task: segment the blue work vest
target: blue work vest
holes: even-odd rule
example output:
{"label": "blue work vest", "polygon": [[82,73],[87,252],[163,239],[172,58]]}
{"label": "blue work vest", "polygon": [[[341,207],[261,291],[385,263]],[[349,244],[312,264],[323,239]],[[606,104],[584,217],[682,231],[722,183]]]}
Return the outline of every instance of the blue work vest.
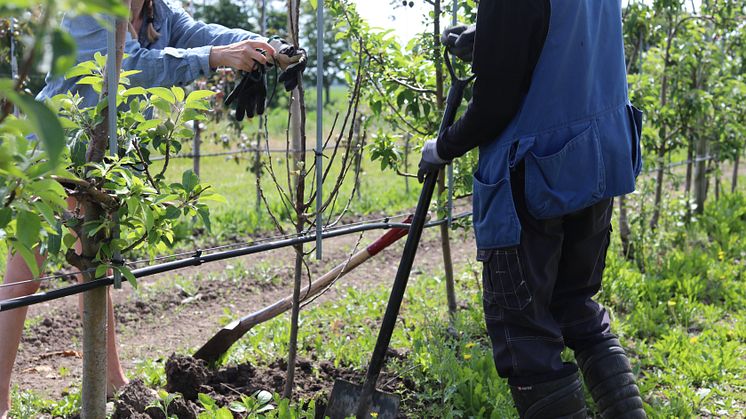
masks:
{"label": "blue work vest", "polygon": [[642,113],[630,104],[628,97],[620,0],[551,0],[551,16],[547,38],[533,75],[530,87],[517,114],[501,135],[488,145],[480,147],[479,165],[474,177],[474,225],[478,249],[492,249],[519,245],[521,227],[514,205],[510,179],[511,170],[521,161],[525,162],[525,199],[529,211],[536,219],[548,219],[568,214],[590,206],[603,199],[629,193],[635,190],[635,180],[642,167],[640,144]]}

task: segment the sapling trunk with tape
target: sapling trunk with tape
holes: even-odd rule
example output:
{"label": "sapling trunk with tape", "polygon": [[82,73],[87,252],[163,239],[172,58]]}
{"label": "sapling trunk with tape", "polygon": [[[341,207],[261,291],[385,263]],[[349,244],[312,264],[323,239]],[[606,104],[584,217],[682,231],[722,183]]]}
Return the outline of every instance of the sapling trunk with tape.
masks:
{"label": "sapling trunk with tape", "polygon": [[[441,0],[432,1],[434,21],[433,30],[433,40],[435,44],[433,51],[433,55],[436,72],[436,101],[439,111],[443,111],[445,107],[443,60],[441,53],[441,45],[440,41],[441,33],[441,22],[440,18],[442,10],[442,5]],[[443,256],[444,271],[446,286],[446,293],[449,313],[451,317],[455,314],[456,308],[455,283],[454,284],[453,265],[450,246],[450,241],[449,226],[445,224],[440,226],[441,244],[441,248]],[[445,172],[442,170],[438,178],[437,203],[439,208],[446,208],[445,195],[446,188],[445,181]]]}
{"label": "sapling trunk with tape", "polygon": [[[305,113],[304,92],[301,82],[292,93],[290,113],[290,135],[292,139],[292,146],[294,151],[292,155],[292,166],[295,173],[295,225],[296,233],[302,233],[305,225],[305,180],[306,176],[305,159]],[[294,285],[292,300],[291,325],[286,382],[283,393],[284,398],[290,398],[293,392],[295,368],[297,357],[297,342],[299,323],[300,299],[304,261],[304,245],[295,245]],[[299,0],[288,0],[288,30],[290,37],[289,41],[298,47],[299,27],[299,18],[300,4]]]}
{"label": "sapling trunk with tape", "polygon": [[[100,288],[86,292],[83,296],[83,364],[82,403],[81,418],[86,419],[95,419],[106,416],[107,368],[107,304],[108,288]],[[85,281],[92,281],[97,275],[89,270],[96,267],[95,261],[102,245],[107,238],[101,232],[91,235],[80,226],[76,232],[81,244],[81,252],[78,256],[71,248],[67,255],[68,261],[82,271]],[[108,63],[114,63],[114,70],[107,68],[101,97],[103,101],[110,94],[117,94],[108,90],[108,77],[114,77],[117,86],[122,63],[127,23],[119,18],[115,26],[115,51],[108,51],[116,54],[116,58]],[[109,216],[115,211],[110,202],[102,202],[99,196],[80,194],[76,197],[83,212],[84,223],[96,223]],[[93,133],[86,156],[89,163],[102,162],[109,146],[108,131],[108,118],[104,118],[102,122],[94,128]],[[125,5],[129,8],[130,0],[124,0]]]}

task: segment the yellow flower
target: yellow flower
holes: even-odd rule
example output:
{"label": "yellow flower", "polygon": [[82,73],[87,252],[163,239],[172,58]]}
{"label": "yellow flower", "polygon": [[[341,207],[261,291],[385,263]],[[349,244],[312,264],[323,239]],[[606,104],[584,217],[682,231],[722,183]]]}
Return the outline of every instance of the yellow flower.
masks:
{"label": "yellow flower", "polygon": [[718,254],[718,258],[720,261],[724,261],[725,257],[725,252],[723,250],[719,250]]}
{"label": "yellow flower", "polygon": [[692,336],[689,340],[691,344],[696,344],[698,341],[698,337],[696,336]]}
{"label": "yellow flower", "polygon": [[370,416],[373,418],[377,418],[379,416],[378,412],[370,412]]}
{"label": "yellow flower", "polygon": [[466,344],[465,347],[467,349],[474,348],[472,347],[476,346],[476,343],[472,342],[470,342]]}
{"label": "yellow flower", "polygon": [[464,354],[463,357],[464,360],[470,360],[472,357],[472,355],[470,354]]}
{"label": "yellow flower", "polygon": [[669,307],[673,307],[677,304],[675,300],[669,300],[667,304],[668,304]]}

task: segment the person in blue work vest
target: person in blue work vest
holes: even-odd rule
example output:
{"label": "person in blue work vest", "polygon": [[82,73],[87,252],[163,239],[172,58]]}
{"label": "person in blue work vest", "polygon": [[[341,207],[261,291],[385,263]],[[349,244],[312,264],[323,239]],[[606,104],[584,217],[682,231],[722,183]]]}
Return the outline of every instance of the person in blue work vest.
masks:
{"label": "person in blue work vest", "polygon": [[[483,301],[486,325],[492,344],[496,368],[501,377],[507,378],[520,418],[586,418],[588,413],[578,371],[579,367],[602,418],[642,418],[646,415],[630,364],[618,339],[611,332],[608,312],[592,298],[600,289],[611,230],[612,198],[635,191],[635,179],[641,170],[640,141],[642,114],[629,103],[626,76],[620,0],[494,0],[479,2],[476,26],[448,28],[443,40],[452,53],[472,62],[476,78],[472,100],[461,118],[436,139],[425,143],[420,164],[420,176],[436,170],[473,148],[479,147],[479,165],[474,177],[473,219],[479,259],[483,264]],[[574,351],[577,364],[562,361],[561,353],[566,346]]]}
{"label": "person in blue work vest", "polygon": [[[219,67],[229,67],[250,73],[265,65],[277,64],[283,72],[280,78],[288,91],[297,86],[306,63],[306,52],[277,39],[268,39],[251,32],[195,21],[174,0],[131,0],[130,23],[125,45],[125,58],[122,65],[124,70],[139,70],[138,74],[129,75],[130,85],[147,87],[164,86],[183,86],[211,73]],[[10,379],[26,315],[26,307],[0,313],[0,419],[6,419],[10,408]],[[73,37],[77,44],[77,62],[93,60],[96,52],[106,54],[107,30],[92,16],[64,17],[62,25]],[[22,284],[0,288],[0,301],[35,293],[39,287],[38,282],[25,282],[34,276],[18,254],[9,256],[4,283],[22,282]],[[247,76],[252,83],[241,83],[232,96],[237,104],[236,118],[240,119],[245,115],[250,117],[263,111],[267,88]],[[52,78],[48,76],[46,85],[36,99],[43,100],[68,91],[79,94],[82,99],[80,107],[96,106],[100,97],[89,85],[77,85],[77,79]],[[112,304],[109,296],[107,350],[107,378],[110,394],[128,382],[120,364],[117,348]],[[37,260],[41,266],[45,256],[37,254]],[[74,199],[69,199],[71,207],[75,205]]]}

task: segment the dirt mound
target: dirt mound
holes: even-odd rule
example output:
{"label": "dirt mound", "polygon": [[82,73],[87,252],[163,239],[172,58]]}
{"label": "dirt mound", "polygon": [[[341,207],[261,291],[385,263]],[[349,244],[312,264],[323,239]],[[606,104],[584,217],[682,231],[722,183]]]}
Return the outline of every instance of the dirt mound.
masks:
{"label": "dirt mound", "polygon": [[[160,403],[160,407],[157,393],[153,390],[146,387],[142,380],[134,380],[123,388],[115,404],[115,408],[112,419],[166,419],[166,416],[162,409],[167,407]],[[168,414],[183,419],[195,419],[197,416],[197,410],[196,404],[178,397],[169,402],[167,408]]]}
{"label": "dirt mound", "polygon": [[[167,391],[181,393],[187,401],[196,400],[198,392],[208,394],[220,405],[228,405],[231,401],[238,400],[242,394],[252,395],[261,390],[281,393],[285,383],[287,364],[284,359],[279,359],[264,367],[259,367],[248,363],[222,368],[216,371],[208,370],[204,361],[186,356],[172,355],[166,363]],[[305,400],[316,399],[319,407],[325,405],[327,398],[336,379],[343,379],[356,383],[363,383],[366,371],[357,371],[350,368],[335,367],[333,363],[328,361],[315,362],[307,359],[299,359],[296,368],[294,398]],[[413,381],[384,372],[380,376],[378,389],[390,392],[415,391],[415,385]]]}
{"label": "dirt mound", "polygon": [[199,392],[204,392],[201,387],[206,383],[209,375],[206,363],[202,360],[196,359],[191,357],[172,354],[166,362],[165,369],[167,380],[166,390],[173,393],[180,393],[188,400],[195,400]]}

